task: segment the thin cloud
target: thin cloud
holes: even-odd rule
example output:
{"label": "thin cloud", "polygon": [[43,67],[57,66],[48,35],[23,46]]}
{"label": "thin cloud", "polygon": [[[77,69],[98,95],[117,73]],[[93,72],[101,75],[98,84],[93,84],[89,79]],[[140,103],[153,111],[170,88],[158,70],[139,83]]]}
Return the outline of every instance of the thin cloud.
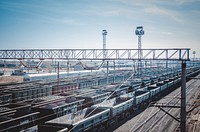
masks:
{"label": "thin cloud", "polygon": [[176,3],[180,5],[191,3],[198,2],[200,2],[200,0],[175,0]]}
{"label": "thin cloud", "polygon": [[[155,15],[159,15],[168,18],[170,18],[176,22],[180,24],[184,24],[184,20],[181,13],[179,11],[175,10],[171,10],[171,8],[169,9],[170,6],[175,6],[177,5],[175,4],[180,2],[175,0],[168,2],[170,1],[165,1],[149,0],[146,2],[139,0],[109,0],[115,2],[120,3],[120,8],[125,8],[126,10],[125,9],[126,16],[128,16],[133,17],[131,16],[135,15],[139,16],[137,14],[147,13]],[[167,6],[162,6],[164,5],[169,5]],[[126,6],[121,6],[124,5]],[[196,0],[192,0],[194,1]],[[141,12],[138,12],[139,11]]]}
{"label": "thin cloud", "polygon": [[88,7],[87,8],[83,10],[83,13],[86,15],[94,15],[106,17],[125,16],[130,13],[131,13],[131,10],[123,7],[124,6],[119,5],[111,6],[107,5],[97,6],[92,5],[88,5]]}
{"label": "thin cloud", "polygon": [[147,13],[158,15],[160,15],[171,18],[175,21],[181,24],[185,23],[184,22],[183,20],[179,18],[177,12],[176,12],[162,8],[158,7],[153,6],[155,7],[148,7],[144,9],[144,12]]}
{"label": "thin cloud", "polygon": [[[30,16],[30,15],[40,19],[35,19],[28,17],[27,18],[25,17],[17,18],[19,19],[23,21],[23,20],[33,22],[53,22],[70,25],[82,25],[82,24],[74,19],[70,18],[70,12],[69,10],[62,9],[64,8],[58,4],[57,5],[50,3],[46,3],[46,5],[42,4],[35,4],[37,3],[32,4],[26,3],[4,2],[0,2],[0,8],[2,9],[11,11],[17,13],[24,14]],[[64,17],[66,16],[69,16],[68,18]],[[57,7],[60,6],[60,8]],[[48,5],[50,6],[47,6]]]}
{"label": "thin cloud", "polygon": [[161,32],[161,34],[166,35],[173,35],[175,33],[166,31],[165,32]]}
{"label": "thin cloud", "polygon": [[196,15],[200,16],[200,10],[192,10],[191,12],[195,14]]}

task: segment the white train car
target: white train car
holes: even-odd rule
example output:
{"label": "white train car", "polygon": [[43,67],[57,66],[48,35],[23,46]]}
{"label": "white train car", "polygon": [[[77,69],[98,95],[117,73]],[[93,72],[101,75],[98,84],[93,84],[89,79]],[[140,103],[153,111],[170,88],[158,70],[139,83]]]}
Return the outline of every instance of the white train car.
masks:
{"label": "white train car", "polygon": [[[44,125],[39,125],[39,129],[38,130],[39,132],[48,131],[63,131],[63,129],[67,131],[76,132],[80,132],[87,131],[93,129],[99,125],[109,120],[110,114],[110,110],[106,108],[102,108],[90,107],[91,108],[86,108],[75,113],[68,114],[51,120],[46,122]],[[96,131],[100,129],[97,129],[93,131]],[[105,132],[105,129],[104,130]]]}
{"label": "white train car", "polygon": [[[102,75],[100,74],[104,75],[104,73],[100,70],[92,70],[94,71],[88,70],[81,70],[83,71],[78,71],[64,72],[60,72],[59,74],[59,78],[74,77],[82,76],[91,75]],[[46,80],[57,79],[58,75],[57,73],[44,73],[40,74],[28,74],[24,75],[24,81],[29,81],[42,80]]]}
{"label": "white train car", "polygon": [[149,85],[147,90],[151,91],[150,92],[150,97],[152,97],[160,92],[160,87],[155,84],[151,85]]}
{"label": "white train car", "polygon": [[134,103],[134,98],[131,98],[127,96],[125,97],[126,96],[122,96],[122,97],[110,99],[98,104],[94,105],[95,106],[99,107],[108,108],[111,110],[111,117],[115,117],[114,116],[122,114],[124,112],[132,107]]}
{"label": "white train car", "polygon": [[167,84],[164,83],[164,81],[161,81],[157,83],[157,86],[159,86],[161,91],[165,90],[167,88]]}
{"label": "white train car", "polygon": [[139,104],[143,102],[144,102],[149,99],[150,92],[148,91],[138,90],[135,92],[135,96],[136,102],[135,100],[137,106]]}

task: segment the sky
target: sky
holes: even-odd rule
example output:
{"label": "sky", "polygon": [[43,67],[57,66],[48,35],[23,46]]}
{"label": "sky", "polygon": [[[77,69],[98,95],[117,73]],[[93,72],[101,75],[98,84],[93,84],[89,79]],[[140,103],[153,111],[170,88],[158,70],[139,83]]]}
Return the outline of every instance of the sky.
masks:
{"label": "sky", "polygon": [[190,58],[193,57],[192,51],[196,51],[195,57],[200,58],[200,7],[200,0],[0,0],[0,50],[9,49],[100,49],[103,47],[102,34],[102,30],[106,29],[108,33],[106,37],[107,47],[109,49],[137,49],[137,37],[135,34],[136,26],[143,26],[145,34],[142,37],[142,48],[146,49],[151,48],[190,48]]}

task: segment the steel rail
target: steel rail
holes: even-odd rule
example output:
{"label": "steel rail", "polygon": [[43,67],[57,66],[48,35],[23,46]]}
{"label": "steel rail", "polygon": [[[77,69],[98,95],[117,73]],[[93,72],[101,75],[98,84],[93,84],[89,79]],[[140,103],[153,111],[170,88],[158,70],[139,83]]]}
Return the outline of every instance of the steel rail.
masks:
{"label": "steel rail", "polygon": [[[156,121],[156,123],[153,123],[155,124],[150,127],[154,127],[157,122],[158,123],[160,120],[161,119],[163,119],[168,115],[164,114],[159,120]],[[189,90],[185,92],[187,92],[187,96],[192,90],[193,92],[194,87],[193,87],[190,89],[187,88],[186,90]],[[198,82],[195,80],[187,87],[191,87],[192,84]],[[175,130],[179,130],[177,129],[181,126],[179,125],[181,124],[177,125],[177,127],[175,129]],[[195,95],[195,94],[196,93],[192,94],[192,96],[191,97]],[[172,109],[171,107],[169,111],[173,110]],[[180,115],[180,112],[179,111],[176,111],[176,113],[179,112]],[[178,104],[180,101],[181,100],[178,100]],[[187,104],[189,101],[190,100],[187,100]],[[190,108],[187,108],[187,112],[188,110]],[[195,99],[194,97],[193,99]],[[199,93],[199,92],[198,91],[198,93]],[[194,101],[193,100],[193,102],[194,102]],[[162,122],[161,121],[161,123],[162,123]],[[161,125],[160,124],[160,126],[161,126]],[[149,127],[149,129],[150,129],[150,128]]]}
{"label": "steel rail", "polygon": [[[156,115],[157,115],[158,112],[162,110],[159,109],[158,110],[151,115],[151,116],[141,123],[138,127],[134,129],[133,127],[130,131],[130,132],[134,132],[139,130],[140,129],[149,121]],[[180,96],[181,92],[179,92],[173,97],[175,98],[173,98],[166,103],[167,104],[171,102],[175,99],[177,99],[178,96]],[[161,116],[156,122],[156,123],[153,124],[156,124],[157,122],[158,121],[159,121],[165,116]],[[188,85],[186,90],[188,90],[188,89],[190,86],[191,84],[192,86],[192,82],[189,86]],[[173,108],[169,109],[168,111],[172,109]],[[190,89],[189,93],[191,91]],[[180,101],[179,99],[178,102]],[[164,115],[166,115],[165,113]]]}
{"label": "steel rail", "polygon": [[[152,127],[148,127],[148,129],[144,132],[148,131],[157,124],[160,120],[165,118],[167,115],[165,112],[161,117],[160,115],[160,118],[154,121],[154,123],[150,126]],[[187,87],[186,91],[187,89],[186,93],[187,92],[188,95],[192,90],[193,88],[192,86],[192,89],[189,89],[190,86],[191,88],[192,83]],[[175,105],[179,103],[180,101],[181,100],[177,100],[174,104]],[[169,107],[168,112],[172,110],[172,108],[170,108]],[[180,93],[177,94],[180,95]],[[174,99],[175,99],[175,98],[174,97]]]}
{"label": "steel rail", "polygon": [[[160,115],[160,118],[154,121],[154,123],[149,127],[148,128],[145,132],[149,131],[149,130],[157,124],[160,120],[165,118],[165,117],[168,115],[164,113],[161,117]],[[187,91],[187,95],[192,91],[193,88],[194,90],[193,86],[192,89],[190,89],[189,89],[193,83],[192,83],[187,87],[186,91],[187,89],[186,93]],[[180,101],[181,100],[177,100],[174,104],[175,105],[179,103]],[[172,110],[174,108],[170,108],[169,107],[168,112]],[[193,81],[196,82],[196,80]]]}

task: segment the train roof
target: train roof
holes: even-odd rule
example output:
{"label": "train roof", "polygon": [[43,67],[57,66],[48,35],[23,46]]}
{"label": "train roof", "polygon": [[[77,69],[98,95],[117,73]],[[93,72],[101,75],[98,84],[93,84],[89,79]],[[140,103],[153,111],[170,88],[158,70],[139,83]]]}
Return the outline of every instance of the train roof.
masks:
{"label": "train roof", "polygon": [[125,83],[123,84],[119,84],[121,83],[117,84],[113,84],[102,87],[104,88],[101,89],[109,92],[119,91],[122,90],[122,89],[128,87],[126,86],[130,86],[129,85]]}
{"label": "train roof", "polygon": [[115,98],[106,100],[100,103],[93,106],[94,107],[113,107],[127,101],[133,98],[126,96],[127,97],[123,96],[123,97]]}
{"label": "train roof", "polygon": [[39,97],[35,99],[34,98],[34,103],[39,102],[46,101],[50,101],[60,99],[64,99],[66,98],[62,96],[50,95],[49,96]]}
{"label": "train roof", "polygon": [[[26,74],[26,76],[33,77],[47,76],[52,76],[50,75],[54,76],[58,74],[55,72],[53,73],[47,73],[33,74]],[[65,72],[61,72],[59,73],[60,75],[65,74],[77,74],[81,73],[79,74],[84,73],[89,73],[92,71],[88,70],[84,70],[80,71],[75,71]],[[98,72],[102,70],[100,70],[94,70],[91,72]]]}
{"label": "train roof", "polygon": [[70,104],[79,103],[80,103],[84,101],[84,99],[80,99],[73,97],[66,97],[68,98],[64,98],[58,99],[54,101],[49,100],[44,103],[41,103],[40,105],[39,101],[37,105],[37,102],[34,107],[36,108],[47,109],[55,109],[59,107],[65,106]]}
{"label": "train roof", "polygon": [[147,89],[148,90],[152,90],[158,88],[157,84],[152,84],[154,85],[149,85]]}
{"label": "train roof", "polygon": [[94,97],[105,95],[106,96],[110,94],[110,92],[102,91],[103,90],[99,91],[101,90],[95,90],[97,91],[90,93],[92,92],[83,94],[77,96],[77,97],[86,98],[96,98]]}
{"label": "train roof", "polygon": [[89,107],[91,108],[86,108],[75,113],[68,114],[58,118],[45,122],[48,124],[49,123],[63,124],[67,125],[67,124],[69,125],[77,123],[80,121],[84,121],[84,119],[86,119],[94,115],[102,112],[106,110],[106,108],[101,108],[93,107]]}

